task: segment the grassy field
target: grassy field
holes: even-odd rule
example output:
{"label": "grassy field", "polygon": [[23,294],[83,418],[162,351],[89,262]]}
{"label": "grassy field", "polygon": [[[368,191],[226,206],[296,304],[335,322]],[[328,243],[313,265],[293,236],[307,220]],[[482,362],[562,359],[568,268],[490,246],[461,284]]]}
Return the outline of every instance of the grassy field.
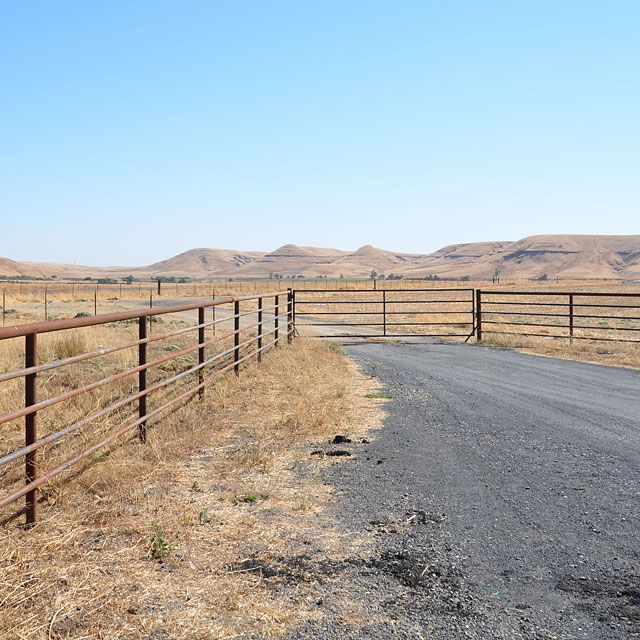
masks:
{"label": "grassy field", "polygon": [[[331,492],[318,481],[316,472],[333,461],[309,453],[323,448],[330,437],[340,433],[359,439],[380,422],[380,403],[385,400],[375,380],[364,377],[340,353],[337,344],[301,339],[269,353],[261,367],[251,363],[239,378],[223,375],[210,386],[203,402],[192,401],[161,419],[152,421],[147,445],[140,444],[135,433],[101,450],[42,488],[41,521],[28,533],[20,527],[21,502],[3,509],[0,531],[0,638],[145,638],[164,631],[171,638],[228,637],[251,632],[274,638],[305,618],[322,615],[313,600],[315,582],[294,564],[301,554],[314,553],[326,558],[338,557],[360,542],[340,535],[325,516]],[[640,368],[640,349],[634,344],[534,337],[486,332],[482,343],[517,348],[541,355]],[[137,365],[137,348],[133,346],[39,375],[39,401]],[[39,336],[40,362],[55,360],[137,339],[136,321]],[[82,418],[135,391],[138,378],[133,375],[39,412],[39,432],[41,436]],[[41,470],[48,470],[137,415],[135,405],[93,421],[56,446],[40,451]],[[396,321],[412,321],[425,308],[424,293],[408,292],[409,282],[389,293],[389,304],[403,308]],[[471,319],[451,306],[458,293],[441,292],[442,301],[429,303],[430,317],[461,327]],[[343,309],[349,322],[378,312],[378,290],[351,294],[354,298]],[[24,360],[24,339],[0,340],[0,373],[21,368]],[[150,345],[148,360],[167,357],[196,343],[191,331]],[[0,416],[20,408],[23,401],[23,382],[19,379],[0,383]],[[185,370],[195,363],[195,352],[165,362],[150,372],[149,384]],[[23,420],[0,424],[1,455],[23,444]],[[23,482],[23,466],[17,463],[0,468],[3,495]],[[185,318],[165,316],[152,324],[152,335],[180,331],[190,325]],[[603,291],[603,283],[540,284],[538,290]],[[494,319],[510,321],[512,309],[526,319],[541,307],[500,305]],[[324,302],[310,305],[306,315],[319,317],[337,294],[327,293]],[[631,322],[626,308],[613,309],[607,322]],[[566,301],[559,299],[543,309],[560,313]],[[607,286],[608,290],[640,293],[640,287]],[[283,585],[277,590],[262,572],[263,566]],[[150,410],[168,397],[159,391],[150,401]],[[598,326],[601,335],[621,335],[608,326]],[[229,339],[215,345],[218,352],[230,347]],[[558,323],[539,330],[553,332],[562,326]],[[550,300],[546,296],[534,296],[528,303]],[[194,383],[185,379],[177,391]],[[492,325],[513,331],[513,325]]]}
{"label": "grassy field", "polygon": [[[385,280],[375,282],[371,280],[349,280],[343,279],[295,280],[223,281],[177,283],[161,283],[161,295],[165,297],[198,298],[210,298],[214,292],[217,297],[228,295],[250,295],[289,288],[302,289],[342,289],[401,290],[411,288],[428,288],[467,287],[484,289],[516,287],[552,289],[556,288],[581,290],[585,289],[620,290],[629,286],[617,282],[597,280],[532,282],[527,280],[519,281],[504,281],[498,284],[485,281],[470,282],[410,280]],[[44,306],[45,294],[48,302],[85,303],[91,307],[96,297],[99,304],[120,300],[148,300],[150,295],[158,296],[156,282],[143,282],[107,284],[99,284],[95,282],[77,282],[7,281],[0,283],[0,294],[4,294],[7,309],[17,308],[22,304],[34,304]]]}
{"label": "grassy field", "polygon": [[[293,286],[297,292],[298,325],[301,332],[313,333],[313,329],[305,329],[304,325],[314,322],[335,322],[341,325],[371,323],[366,331],[383,333],[382,290],[386,290],[387,334],[459,336],[461,340],[472,332],[471,301],[448,304],[447,299],[456,298],[456,293],[424,294],[406,291],[415,288],[439,291],[451,287],[451,282],[398,280],[379,281],[323,280],[317,281],[283,281],[188,283],[163,283],[162,300],[169,296],[186,300],[208,298],[215,289],[216,296],[264,293]],[[599,309],[595,307],[574,307],[575,315],[605,315],[605,318],[575,318],[574,340],[553,340],[523,335],[529,333],[569,336],[568,319],[559,316],[568,312],[567,296],[528,298],[529,302],[552,302],[557,304],[545,308],[515,304],[522,301],[515,298],[500,298],[501,302],[512,300],[513,306],[489,303],[491,291],[525,290],[530,291],[640,293],[640,286],[608,281],[547,281],[541,282],[528,281],[492,283],[482,282],[457,283],[462,288],[481,288],[485,294],[483,308],[486,320],[493,320],[496,324],[484,323],[484,342],[536,349],[539,342],[545,352],[584,354],[589,360],[598,359],[598,354],[609,364],[616,364],[615,353],[620,353],[620,364],[635,366],[635,345],[595,345],[579,339],[589,336],[612,339],[637,339],[640,323],[638,309]],[[44,319],[43,283],[8,284],[7,305],[10,312],[2,317],[7,326]],[[70,317],[79,312],[93,314],[96,285],[77,284],[72,292],[68,283],[54,283],[49,287],[48,317]],[[151,284],[98,285],[98,314],[148,303],[150,290],[157,292]],[[603,299],[583,298],[576,303],[596,304]],[[350,304],[332,305],[331,300],[346,299]],[[338,309],[344,313],[339,317],[325,314]],[[528,327],[525,321],[552,326]],[[541,312],[556,314],[545,317],[528,315]],[[321,289],[318,294],[304,294],[307,289]],[[336,294],[329,291],[337,287],[348,293]],[[640,298],[633,298],[628,304],[639,304]],[[302,304],[314,298],[323,302]],[[432,301],[418,303],[418,298]],[[253,303],[244,303],[245,310]],[[423,325],[419,322],[440,323]],[[432,302],[436,296],[441,303]],[[502,321],[519,323],[508,325]],[[342,331],[339,326],[332,333]],[[366,289],[357,294],[355,289]]]}
{"label": "grassy field", "polygon": [[[376,380],[362,376],[333,346],[300,340],[268,354],[260,367],[252,363],[239,378],[225,375],[209,389],[204,403],[192,402],[150,430],[146,446],[131,438],[48,490],[38,525],[27,533],[14,520],[0,527],[0,638],[56,639],[61,638],[230,638],[242,633],[258,633],[263,637],[275,637],[306,618],[322,615],[314,595],[316,580],[295,567],[296,557],[315,555],[326,560],[352,552],[357,541],[334,530],[324,511],[332,500],[330,490],[318,481],[318,473],[337,459],[310,455],[311,450],[322,449],[335,433],[361,438],[379,424],[381,399],[365,398],[379,391]],[[270,579],[263,574],[262,567],[274,569]]]}
{"label": "grassy field", "polygon": [[[138,401],[133,401],[106,413],[106,407],[123,402],[138,391],[138,374],[124,374],[138,365],[138,319],[107,324],[42,334],[38,338],[38,363],[42,364],[75,357],[79,360],[38,373],[38,403],[52,401],[62,394],[73,394],[74,390],[92,387],[83,393],[52,404],[38,411],[38,438],[49,436],[63,427],[74,425],[73,432],[39,451],[39,475],[43,475],[137,419]],[[196,320],[170,315],[157,315],[148,325],[147,363],[157,362],[147,372],[147,388],[184,373],[198,363]],[[0,381],[0,455],[8,454],[24,444],[24,419],[19,417],[7,422],[3,417],[12,415],[24,407],[24,377]],[[204,328],[205,354],[205,360],[220,354],[220,359],[205,369],[205,376],[232,363],[233,323],[230,310],[225,318],[219,311],[215,324]],[[147,396],[147,413],[152,412],[171,399],[192,388],[200,381],[200,373],[192,372],[165,387],[157,389]],[[21,370],[25,361],[25,338],[0,339],[0,374]],[[23,484],[23,458],[0,466],[0,481],[5,496]],[[241,317],[240,358],[257,349],[256,313],[252,312]],[[263,328],[263,347],[274,340],[274,316],[265,314]],[[67,474],[46,484],[43,494],[55,500],[55,493]],[[92,453],[82,464],[98,461],[109,452],[101,449]],[[286,318],[280,318],[280,336],[286,340]],[[137,437],[135,429],[123,438]],[[213,322],[208,313],[205,321]],[[245,301],[254,305],[257,301]]]}

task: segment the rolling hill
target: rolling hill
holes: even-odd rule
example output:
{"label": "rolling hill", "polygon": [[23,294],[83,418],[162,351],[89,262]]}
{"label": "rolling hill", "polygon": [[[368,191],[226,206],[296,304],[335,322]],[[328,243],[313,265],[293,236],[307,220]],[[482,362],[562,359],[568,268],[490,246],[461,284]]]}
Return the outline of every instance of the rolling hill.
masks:
{"label": "rolling hill", "polygon": [[224,249],[199,248],[190,250],[157,263],[142,267],[96,267],[53,263],[21,262],[0,258],[0,275],[10,276],[27,275],[37,277],[54,274],[59,278],[103,277],[120,278],[130,275],[143,279],[157,277],[185,277],[207,280],[234,278],[267,278],[273,275],[340,278],[366,278],[374,270],[379,274],[418,278],[434,275],[445,278],[489,279],[498,272],[501,278],[536,278],[545,274],[550,278],[608,278],[626,280],[640,280],[640,236],[537,235],[515,241],[467,243],[447,246],[431,254],[409,254],[392,252],[366,245],[352,252],[287,244],[271,252],[246,252]]}

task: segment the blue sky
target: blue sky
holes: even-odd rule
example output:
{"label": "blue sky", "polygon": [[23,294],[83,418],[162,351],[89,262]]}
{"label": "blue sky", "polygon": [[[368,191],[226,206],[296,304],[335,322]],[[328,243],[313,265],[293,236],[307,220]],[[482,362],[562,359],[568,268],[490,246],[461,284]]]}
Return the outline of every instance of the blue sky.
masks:
{"label": "blue sky", "polygon": [[271,250],[285,243],[353,249],[368,243],[395,251],[428,253],[450,243],[512,239],[543,233],[640,234],[640,1],[539,0],[305,1],[231,0],[224,2],[145,0],[94,2],[64,0],[0,1],[0,256],[21,260],[143,265],[195,247]]}

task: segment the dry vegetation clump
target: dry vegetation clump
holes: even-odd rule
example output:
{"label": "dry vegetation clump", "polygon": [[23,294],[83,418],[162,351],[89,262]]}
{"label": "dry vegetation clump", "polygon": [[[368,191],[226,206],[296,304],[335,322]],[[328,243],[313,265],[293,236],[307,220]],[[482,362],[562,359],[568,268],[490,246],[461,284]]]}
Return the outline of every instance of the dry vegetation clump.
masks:
{"label": "dry vegetation clump", "polygon": [[483,335],[482,344],[492,345],[517,349],[525,353],[549,357],[581,361],[590,363],[624,367],[640,369],[640,345],[617,342],[578,340],[532,337],[513,335],[503,335],[487,333]]}
{"label": "dry vegetation clump", "polygon": [[357,374],[352,363],[324,345],[300,339],[266,354],[262,365],[251,364],[238,376],[221,376],[208,388],[204,402],[191,402],[151,428],[145,447],[133,439],[107,452],[57,485],[55,497],[41,505],[41,522],[26,532],[14,520],[0,527],[0,638],[48,639],[77,638],[228,638],[253,633],[274,638],[304,619],[322,615],[315,593],[319,577],[306,574],[295,559],[319,554],[326,558],[341,558],[354,543],[336,532],[323,512],[331,500],[331,490],[317,481],[317,471],[336,460],[309,454],[336,433],[359,437],[379,421],[379,401],[365,399],[365,395],[378,387],[376,381]]}

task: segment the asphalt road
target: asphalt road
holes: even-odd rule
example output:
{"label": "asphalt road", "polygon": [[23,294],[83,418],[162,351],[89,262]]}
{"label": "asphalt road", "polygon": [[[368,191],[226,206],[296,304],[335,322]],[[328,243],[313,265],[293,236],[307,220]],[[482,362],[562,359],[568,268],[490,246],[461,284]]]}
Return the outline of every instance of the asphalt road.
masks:
{"label": "asphalt road", "polygon": [[[336,486],[340,505],[335,514],[342,530],[371,533],[376,541],[373,555],[349,559],[337,572],[339,579],[325,581],[325,617],[290,637],[295,638],[586,638],[602,640],[640,636],[640,372],[526,355],[501,349],[457,344],[358,344],[346,348],[364,371],[379,378],[393,399],[387,404],[388,416],[375,442],[350,446],[353,457],[329,470],[326,480]],[[364,622],[348,624],[343,603],[357,598],[366,611]]]}

